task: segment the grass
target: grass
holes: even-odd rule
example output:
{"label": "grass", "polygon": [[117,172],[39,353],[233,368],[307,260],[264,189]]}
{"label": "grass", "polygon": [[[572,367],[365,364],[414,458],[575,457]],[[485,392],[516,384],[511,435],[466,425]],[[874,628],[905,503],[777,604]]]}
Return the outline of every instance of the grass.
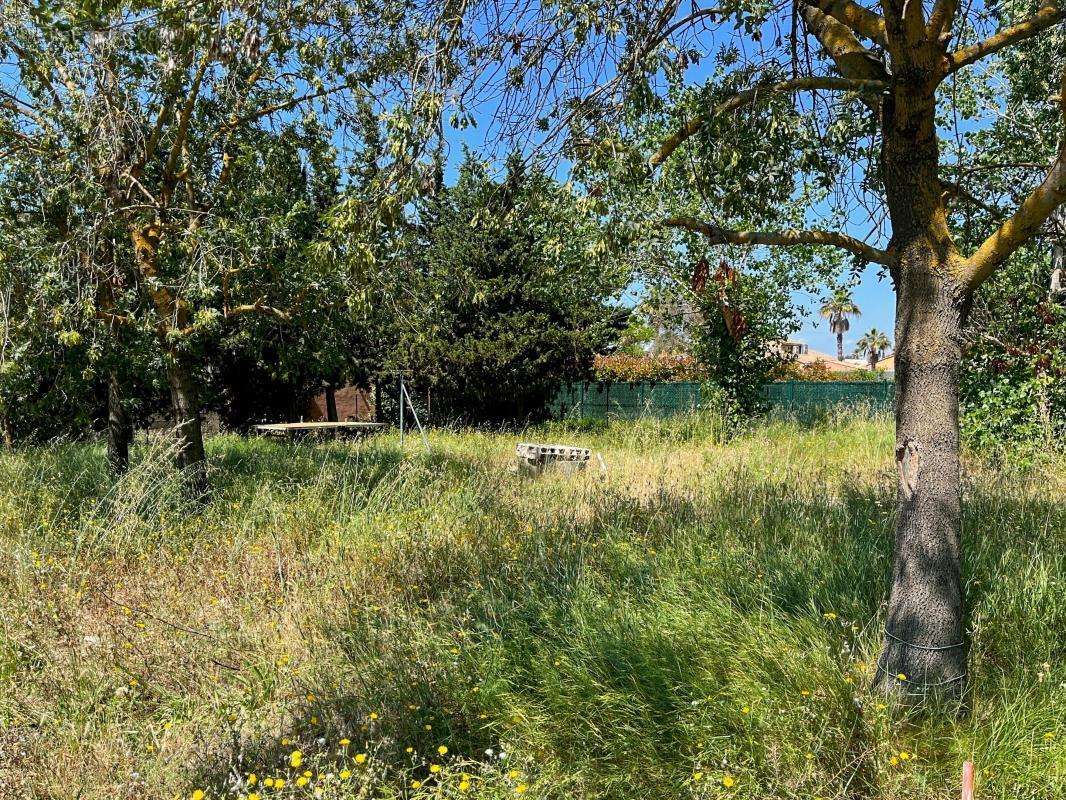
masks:
{"label": "grass", "polygon": [[879,646],[894,514],[888,421],[844,416],[814,424],[776,422],[724,441],[713,420],[640,421],[581,431],[556,427],[525,434],[586,444],[603,454],[606,469],[592,468],[576,478],[524,478],[509,471],[516,435],[437,431],[428,455],[417,438],[383,436],[363,444],[289,444],[224,436],[209,442],[214,493],[202,504],[183,497],[161,441],[138,447],[134,471],[112,486],[100,447],[67,443],[0,456],[0,781],[2,798],[278,797],[683,798],[954,798],[963,759],[978,763],[978,798],[1045,798],[1066,796],[1066,506],[1066,459],[1053,456],[1011,470],[968,458],[964,538],[973,641],[970,688],[963,712],[899,708],[868,689]]}

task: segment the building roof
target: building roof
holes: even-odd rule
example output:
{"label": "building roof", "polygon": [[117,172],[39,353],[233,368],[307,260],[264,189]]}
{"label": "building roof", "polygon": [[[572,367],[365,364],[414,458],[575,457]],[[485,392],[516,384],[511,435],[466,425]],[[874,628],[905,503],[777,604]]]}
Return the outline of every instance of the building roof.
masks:
{"label": "building roof", "polygon": [[797,364],[810,365],[820,362],[831,372],[852,372],[860,368],[853,364],[838,360],[834,356],[809,349],[807,351],[794,357]]}

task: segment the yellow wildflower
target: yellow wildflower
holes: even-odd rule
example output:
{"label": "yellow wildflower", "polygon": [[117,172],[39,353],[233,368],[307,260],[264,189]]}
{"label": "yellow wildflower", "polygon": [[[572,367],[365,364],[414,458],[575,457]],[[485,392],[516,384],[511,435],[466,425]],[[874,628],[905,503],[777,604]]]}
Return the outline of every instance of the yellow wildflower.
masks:
{"label": "yellow wildflower", "polygon": [[247,777],[247,781],[248,785],[253,786],[257,783],[258,779],[256,773],[250,773]]}
{"label": "yellow wildflower", "polygon": [[369,716],[370,720],[376,720],[380,717],[379,716],[377,712],[371,712]]}
{"label": "yellow wildflower", "polygon": [[436,764],[432,764],[429,769],[431,773],[439,773],[442,769],[440,765]]}
{"label": "yellow wildflower", "polygon": [[417,789],[422,785],[420,781],[417,780],[413,780],[410,785],[412,789]]}
{"label": "yellow wildflower", "polygon": [[465,792],[469,790],[470,784],[470,780],[461,780],[458,785],[459,792]]}
{"label": "yellow wildflower", "polygon": [[443,756],[447,754],[448,750],[447,746],[442,745],[438,747],[438,753]]}
{"label": "yellow wildflower", "polygon": [[302,762],[302,753],[298,750],[294,750],[290,756],[290,764],[293,768],[297,768],[301,766]]}
{"label": "yellow wildflower", "polygon": [[296,779],[296,784],[298,787],[302,787],[306,786],[309,782],[309,778],[302,775]]}
{"label": "yellow wildflower", "polygon": [[260,795],[255,792],[251,792],[246,796],[246,800],[260,800]]}
{"label": "yellow wildflower", "polygon": [[508,774],[508,777],[513,780],[513,779],[517,779],[520,775],[520,773],[516,770],[510,770]]}
{"label": "yellow wildflower", "polygon": [[350,744],[350,740],[347,738],[342,738],[339,742],[340,746],[345,747],[346,747]]}
{"label": "yellow wildflower", "polygon": [[350,770],[346,769],[342,769],[339,774],[339,776],[342,780],[346,780],[350,778],[351,774],[352,774]]}
{"label": "yellow wildflower", "polygon": [[727,788],[733,787],[735,780],[732,776],[727,774],[722,779],[722,784]]}
{"label": "yellow wildflower", "polygon": [[901,672],[896,675],[897,679],[900,681],[906,681],[907,679],[907,675]]}
{"label": "yellow wildflower", "polygon": [[355,762],[358,764],[362,764],[366,762],[367,758],[367,753],[360,753],[355,756]]}
{"label": "yellow wildflower", "polygon": [[701,771],[697,771],[692,775],[693,781],[698,782],[702,780],[705,774]]}
{"label": "yellow wildflower", "polygon": [[515,789],[516,794],[523,794],[527,791],[528,787],[526,784],[522,783],[516,786]]}
{"label": "yellow wildflower", "polygon": [[190,796],[190,800],[204,800],[205,795],[204,791],[200,789],[195,789]]}

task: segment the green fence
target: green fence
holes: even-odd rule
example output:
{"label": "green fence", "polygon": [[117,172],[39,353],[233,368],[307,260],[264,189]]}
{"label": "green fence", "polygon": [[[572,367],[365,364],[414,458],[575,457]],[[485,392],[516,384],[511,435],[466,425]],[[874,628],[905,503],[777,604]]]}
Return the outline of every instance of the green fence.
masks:
{"label": "green fence", "polygon": [[[549,407],[554,418],[635,418],[643,416],[665,417],[695,411],[701,406],[701,385],[693,382],[663,383],[615,383],[582,382],[562,386]],[[764,394],[774,410],[816,411],[835,406],[867,404],[874,408],[890,409],[894,399],[894,383],[888,381],[840,382],[785,381],[768,384],[764,389]]]}

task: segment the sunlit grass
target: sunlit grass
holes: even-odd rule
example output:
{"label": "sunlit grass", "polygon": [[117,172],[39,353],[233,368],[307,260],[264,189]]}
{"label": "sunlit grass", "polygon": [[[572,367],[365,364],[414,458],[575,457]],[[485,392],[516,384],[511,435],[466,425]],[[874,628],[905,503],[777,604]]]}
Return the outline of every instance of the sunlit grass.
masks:
{"label": "sunlit grass", "polygon": [[[135,469],[115,486],[108,481],[100,447],[61,445],[0,455],[0,523],[6,556],[0,567],[0,797],[251,797],[826,798],[955,798],[963,759],[977,762],[980,798],[1047,798],[1066,795],[1066,592],[1065,461],[1054,456],[1011,470],[968,456],[965,534],[974,650],[965,712],[906,711],[867,691],[879,643],[894,514],[889,422],[842,415],[813,425],[780,421],[731,434],[714,418],[553,427],[521,434],[435,431],[427,454],[418,438],[384,436],[361,443],[291,444],[223,436],[209,443],[214,493],[203,503],[185,497],[167,464],[166,442],[138,446]],[[589,445],[604,457],[574,480],[552,475],[530,480],[511,471],[514,443],[532,438]]]}

